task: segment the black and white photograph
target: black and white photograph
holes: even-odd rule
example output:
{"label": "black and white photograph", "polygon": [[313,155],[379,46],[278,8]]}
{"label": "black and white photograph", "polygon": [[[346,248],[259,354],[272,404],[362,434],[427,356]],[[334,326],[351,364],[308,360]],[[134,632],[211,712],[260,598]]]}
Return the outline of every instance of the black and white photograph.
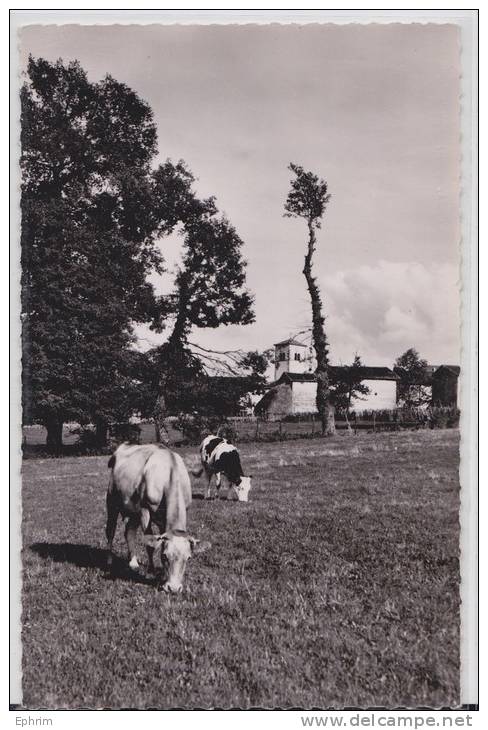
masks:
{"label": "black and white photograph", "polygon": [[51,23],[20,23],[16,33],[18,118],[19,400],[21,404],[20,575],[21,709],[227,709],[461,708],[466,701],[462,691],[462,612],[461,527],[461,504],[473,486],[460,480],[460,443],[469,446],[469,405],[473,386],[462,341],[468,337],[462,266],[472,242],[462,240],[462,34],[456,22],[176,23]]}

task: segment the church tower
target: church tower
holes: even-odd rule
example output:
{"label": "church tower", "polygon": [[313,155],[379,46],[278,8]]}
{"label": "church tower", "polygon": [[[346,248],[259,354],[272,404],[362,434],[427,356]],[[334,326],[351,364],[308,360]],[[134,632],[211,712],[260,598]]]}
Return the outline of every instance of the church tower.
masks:
{"label": "church tower", "polygon": [[279,379],[283,373],[304,373],[311,372],[312,366],[312,360],[310,356],[308,346],[293,339],[288,339],[274,345],[275,351],[275,381]]}

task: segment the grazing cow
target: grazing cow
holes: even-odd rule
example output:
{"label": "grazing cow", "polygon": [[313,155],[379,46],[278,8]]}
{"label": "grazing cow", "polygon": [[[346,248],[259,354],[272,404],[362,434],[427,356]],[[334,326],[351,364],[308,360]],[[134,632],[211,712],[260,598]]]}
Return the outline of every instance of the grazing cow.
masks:
{"label": "grazing cow", "polygon": [[[154,572],[154,558],[156,552],[167,565],[167,578],[161,588],[167,592],[178,593],[182,590],[183,577],[187,561],[194,552],[199,552],[208,547],[198,546],[199,541],[187,534],[186,512],[191,502],[191,484],[187,470],[180,456],[166,448],[155,445],[137,445],[121,444],[107,463],[111,471],[107,495],[107,516],[106,535],[108,543],[108,569],[112,567],[112,546],[119,514],[125,519],[125,534],[129,555],[129,566],[136,571],[139,567],[136,553],[135,540],[138,527],[142,527],[149,560],[149,571]],[[152,535],[152,525],[156,526],[160,534]]]}
{"label": "grazing cow", "polygon": [[206,493],[206,499],[210,498],[212,476],[216,474],[216,489],[219,494],[222,473],[227,478],[229,485],[235,492],[239,501],[248,501],[248,497],[251,486],[251,476],[245,477],[241,464],[238,449],[224,439],[211,434],[202,441],[200,448],[200,453],[202,468],[198,471],[190,472],[195,476],[199,477],[205,471],[208,481]]}

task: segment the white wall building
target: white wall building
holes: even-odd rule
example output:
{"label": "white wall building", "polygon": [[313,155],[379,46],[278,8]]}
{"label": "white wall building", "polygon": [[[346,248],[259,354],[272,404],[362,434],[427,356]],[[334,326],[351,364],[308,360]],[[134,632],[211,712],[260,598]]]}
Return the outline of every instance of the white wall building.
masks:
{"label": "white wall building", "polygon": [[[292,339],[275,344],[275,381],[257,405],[256,412],[277,417],[293,414],[316,412],[316,392],[317,386],[314,373],[315,363],[309,347]],[[361,383],[369,388],[369,394],[351,400],[351,410],[358,412],[368,410],[374,411],[395,409],[397,404],[397,386],[398,376],[388,367],[370,367],[364,366],[360,368]],[[347,366],[330,366],[331,378],[340,374],[342,370],[347,371]]]}

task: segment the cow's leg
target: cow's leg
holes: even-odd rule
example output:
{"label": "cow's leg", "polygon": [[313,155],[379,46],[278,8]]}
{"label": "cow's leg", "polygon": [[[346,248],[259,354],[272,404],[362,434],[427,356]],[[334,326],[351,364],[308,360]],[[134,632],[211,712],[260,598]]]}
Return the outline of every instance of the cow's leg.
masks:
{"label": "cow's leg", "polygon": [[[152,527],[151,516],[149,509],[145,507],[141,509],[141,517],[140,522],[144,535],[153,535]],[[148,557],[148,572],[154,573],[154,563],[153,558],[154,552],[154,548],[146,544],[146,550]]]}
{"label": "cow's leg", "polygon": [[132,515],[126,520],[125,533],[125,537],[127,545],[129,558],[129,565],[131,569],[136,570],[139,568],[136,552],[136,535],[139,524],[139,515]]}
{"label": "cow's leg", "polygon": [[119,512],[119,505],[117,497],[112,492],[108,492],[106,500],[107,510],[106,538],[107,540],[107,571],[110,572],[112,568],[112,561],[113,557],[112,550],[113,541],[116,529]]}
{"label": "cow's leg", "polygon": [[212,471],[206,467],[205,466],[205,471],[207,478],[207,480],[206,499],[210,499],[211,497],[211,489]]}
{"label": "cow's leg", "polygon": [[[148,572],[154,574],[156,585],[161,586],[163,583],[163,562],[160,554],[159,563],[154,560],[156,549],[146,544],[146,548],[148,557]],[[153,525],[156,531],[156,534],[161,534],[165,531],[161,525],[154,522]],[[154,534],[150,525],[143,531],[147,534]]]}
{"label": "cow's leg", "polygon": [[221,474],[222,473],[218,472],[216,474],[216,486],[217,498],[219,495],[221,484]]}
{"label": "cow's leg", "polygon": [[[154,558],[154,554],[155,548],[149,545],[146,545],[146,550],[148,558],[148,573],[155,573]],[[144,535],[152,535],[153,533],[151,526],[149,525],[144,531]]]}

